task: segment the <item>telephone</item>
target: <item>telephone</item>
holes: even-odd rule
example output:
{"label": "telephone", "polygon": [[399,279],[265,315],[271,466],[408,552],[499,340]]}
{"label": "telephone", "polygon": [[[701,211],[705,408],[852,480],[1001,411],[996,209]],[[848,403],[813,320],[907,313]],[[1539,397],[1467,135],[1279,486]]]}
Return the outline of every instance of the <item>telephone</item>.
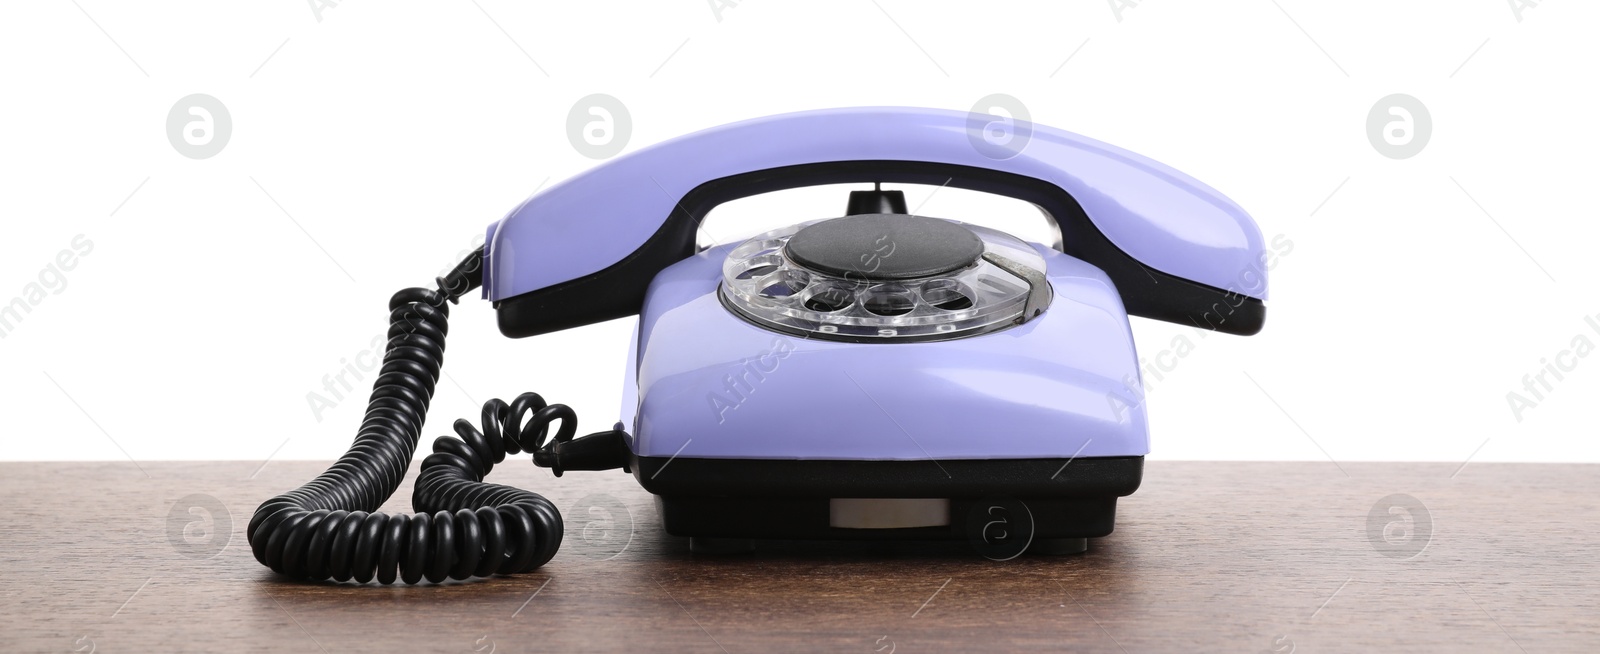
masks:
{"label": "telephone", "polygon": [[[761,539],[971,540],[993,559],[1029,552],[1076,553],[1112,531],[1117,499],[1137,490],[1149,444],[1130,314],[1244,336],[1261,330],[1267,297],[1264,238],[1248,214],[1220,193],[1171,168],[1096,140],[1035,124],[1019,153],[984,147],[981,134],[996,117],[917,108],[859,108],[790,113],[711,128],[621,156],[531,197],[488,228],[486,244],[429,289],[404,289],[391,298],[387,349],[354,445],[336,464],[306,485],[264,502],[248,524],[255,558],[279,573],[301,578],[412,583],[531,571],[552,559],[564,526],[556,508],[540,494],[481,481],[506,455],[531,452],[534,463],[554,471],[623,469],[655,496],[664,529],[700,552],[744,551]],[[377,513],[407,471],[442,365],[449,307],[480,286],[506,337],[526,337],[636,314],[620,420],[612,429],[577,438],[575,412],[532,393],[484,404],[480,427],[459,419],[421,465],[410,516]],[[695,234],[706,213],[723,202],[776,190],[839,183],[872,183],[873,189],[851,192],[844,216],[810,221],[699,251]],[[1045,245],[964,222],[909,214],[896,182],[950,186],[1008,196],[1037,205],[1060,237]]]}

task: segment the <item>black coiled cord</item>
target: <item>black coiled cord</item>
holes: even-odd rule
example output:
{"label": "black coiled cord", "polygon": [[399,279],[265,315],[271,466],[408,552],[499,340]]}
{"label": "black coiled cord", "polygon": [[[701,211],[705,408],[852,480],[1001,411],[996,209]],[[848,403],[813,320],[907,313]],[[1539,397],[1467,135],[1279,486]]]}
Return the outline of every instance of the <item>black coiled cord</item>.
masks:
{"label": "black coiled cord", "polygon": [[[414,515],[392,515],[375,512],[402,482],[416,446],[442,366],[450,303],[481,284],[482,248],[439,282],[440,291],[409,287],[391,298],[387,350],[354,445],[332,467],[307,484],[264,502],[250,519],[247,534],[255,559],[279,573],[299,578],[413,583],[528,572],[548,562],[560,546],[564,526],[556,506],[539,494],[481,481],[508,453],[535,452],[560,475],[560,454],[576,431],[576,415],[566,405],[547,405],[539,395],[525,392],[509,405],[497,398],[484,404],[481,431],[464,419],[453,423],[460,440],[440,436],[423,462],[413,498]],[[619,433],[601,433],[602,439],[589,442],[603,446],[608,458],[615,454]],[[556,438],[546,441],[549,425],[561,422]],[[610,461],[601,468],[590,460],[585,470],[620,466]]]}

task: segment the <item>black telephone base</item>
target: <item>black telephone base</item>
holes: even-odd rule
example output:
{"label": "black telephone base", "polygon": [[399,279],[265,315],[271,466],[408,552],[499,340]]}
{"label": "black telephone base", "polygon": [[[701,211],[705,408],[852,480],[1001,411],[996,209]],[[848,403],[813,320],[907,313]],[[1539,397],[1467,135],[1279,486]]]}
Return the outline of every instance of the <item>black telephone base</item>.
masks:
{"label": "black telephone base", "polygon": [[[691,549],[698,553],[736,553],[754,550],[754,540],[851,541],[965,541],[989,558],[1004,559],[1021,553],[1070,554],[1084,552],[1088,539],[1109,535],[1113,530],[1117,498],[1135,492],[1142,479],[1143,457],[965,460],[921,461],[751,460],[634,456],[627,467],[656,498],[657,510],[668,535],[691,537]],[[948,500],[948,520],[937,526],[882,528],[852,528],[833,526],[832,513],[834,498],[890,498]]]}
{"label": "black telephone base", "polygon": [[664,497],[658,496],[655,500],[667,534],[700,538],[784,540],[895,540],[928,541],[981,539],[984,526],[998,519],[1014,525],[1023,537],[1030,531],[1033,539],[1095,538],[1112,533],[1117,497],[1069,499],[1057,498],[950,498],[950,524],[941,526],[886,529],[859,529],[830,527],[830,498]]}
{"label": "black telephone base", "polygon": [[[757,542],[753,539],[719,538],[713,537],[689,537],[689,546],[692,553],[704,555],[733,555],[754,553],[757,548]],[[1030,541],[1024,552],[1029,555],[1060,556],[1082,554],[1088,550],[1088,538],[1074,538],[1044,539],[1040,538]]]}

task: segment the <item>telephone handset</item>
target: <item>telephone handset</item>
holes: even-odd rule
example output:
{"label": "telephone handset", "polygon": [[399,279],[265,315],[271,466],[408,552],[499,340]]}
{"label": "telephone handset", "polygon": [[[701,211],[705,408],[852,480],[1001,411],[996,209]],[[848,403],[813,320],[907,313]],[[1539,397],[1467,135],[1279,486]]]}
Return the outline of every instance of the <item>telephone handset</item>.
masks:
{"label": "telephone handset", "polygon": [[1060,230],[1061,252],[1104,270],[1118,287],[1128,314],[1246,335],[1258,332],[1263,323],[1266,282],[1260,267],[1265,246],[1258,228],[1243,210],[1215,190],[1163,164],[1085,137],[1038,125],[1022,125],[1032,132],[1024,148],[1012,157],[973,144],[994,117],[939,110],[886,108],[803,112],[762,118],[709,129],[650,147],[591,170],[531,198],[490,229],[486,298],[496,303],[502,332],[511,337],[529,336],[638,313],[648,284],[661,269],[694,253],[696,228],[711,208],[733,199],[796,187],[853,182],[918,183],[982,191],[1024,200],[1039,206]]}
{"label": "telephone handset", "polygon": [[[995,118],[931,109],[869,108],[792,113],[712,128],[622,156],[531,197],[490,228],[486,244],[430,289],[407,289],[393,296],[387,353],[354,447],[317,480],[262,504],[249,524],[255,557],[278,572],[301,578],[412,583],[531,571],[550,560],[560,545],[563,521],[553,504],[533,492],[481,482],[506,455],[527,452],[552,471],[623,469],[658,497],[663,527],[699,552],[747,551],[757,539],[971,540],[984,555],[1080,551],[1112,529],[1116,499],[1138,488],[1148,439],[1138,361],[1126,319],[1130,314],[1247,336],[1261,330],[1266,300],[1263,238],[1249,215],[1218,192],[1160,163],[1081,136],[1035,124],[1012,124],[1029,135],[1020,151],[997,150],[982,141]],[[460,419],[423,462],[410,516],[375,513],[404,477],[441,369],[449,305],[481,285],[506,336],[522,337],[638,314],[620,420],[613,429],[577,438],[574,412],[531,393],[485,404],[480,428]],[[734,199],[798,186],[874,183],[874,190],[853,192],[846,216],[808,221],[697,253],[695,231],[711,208]],[[1060,233],[1048,246],[956,220],[909,215],[895,182],[953,186],[1017,198],[1038,206]],[[998,510],[1027,525],[998,538],[986,528]]]}

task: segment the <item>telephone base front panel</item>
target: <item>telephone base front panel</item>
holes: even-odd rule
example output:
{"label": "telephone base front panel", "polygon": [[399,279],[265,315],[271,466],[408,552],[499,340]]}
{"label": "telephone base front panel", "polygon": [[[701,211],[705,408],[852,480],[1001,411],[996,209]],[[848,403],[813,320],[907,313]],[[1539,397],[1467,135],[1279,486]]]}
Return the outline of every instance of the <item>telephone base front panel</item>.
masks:
{"label": "telephone base front panel", "polygon": [[[1141,483],[1143,457],[929,461],[756,460],[638,457],[628,467],[646,489],[657,494],[656,505],[667,534],[691,537],[695,552],[732,553],[750,550],[754,540],[816,540],[969,541],[979,548],[1006,550],[1006,545],[1036,553],[1074,553],[1084,551],[1085,539],[1108,536],[1113,530],[1117,498],[1131,494]],[[932,503],[935,513],[923,525],[879,528],[839,525],[839,501]]]}
{"label": "telephone base front panel", "polygon": [[[915,541],[966,540],[981,534],[981,526],[994,519],[1019,520],[1015,514],[1021,504],[1032,517],[1032,536],[1039,539],[1107,537],[1112,531],[1117,497],[1087,498],[948,498],[949,524],[939,526],[877,529],[830,526],[830,498],[658,497],[655,501],[665,529],[672,536],[790,540],[910,540]],[[975,514],[988,518],[970,530],[968,517]],[[1007,510],[1005,517],[989,510],[996,505]]]}
{"label": "telephone base front panel", "polygon": [[[689,537],[689,546],[692,553],[704,555],[725,555],[748,554],[756,551],[757,543],[754,539],[706,537]],[[1022,552],[1030,555],[1059,556],[1082,554],[1088,550],[1088,538],[1057,538],[1053,539],[1035,538],[1028,542]],[[1012,558],[1007,553],[993,558]],[[873,550],[878,551],[882,549],[874,545]]]}

